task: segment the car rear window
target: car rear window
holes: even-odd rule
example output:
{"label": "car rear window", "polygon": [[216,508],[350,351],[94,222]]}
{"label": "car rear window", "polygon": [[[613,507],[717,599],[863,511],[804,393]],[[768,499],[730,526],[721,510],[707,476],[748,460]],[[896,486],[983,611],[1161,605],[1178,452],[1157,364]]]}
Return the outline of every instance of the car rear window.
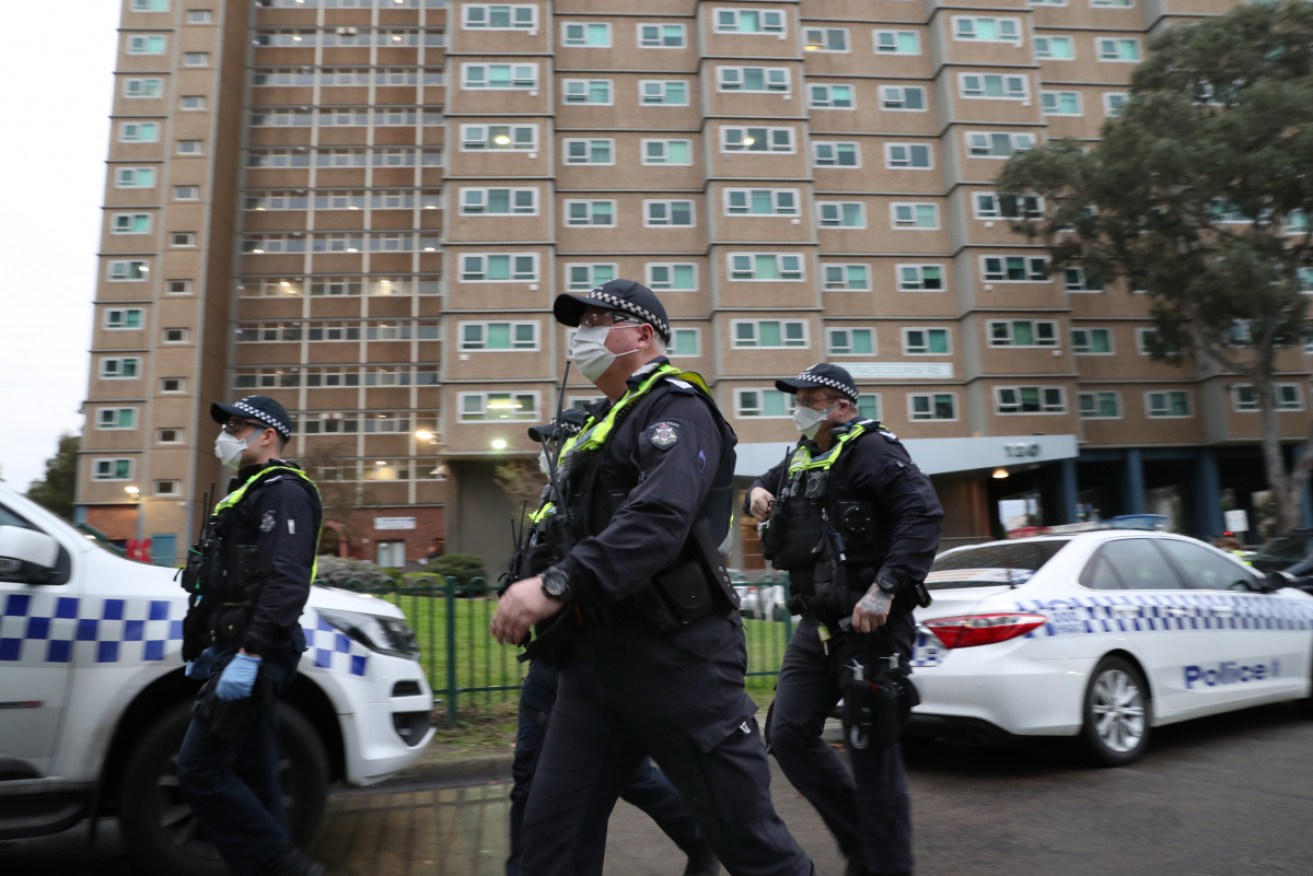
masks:
{"label": "car rear window", "polygon": [[994,585],[1019,585],[1026,581],[1068,543],[1069,539],[1047,539],[1040,541],[992,544],[964,549],[937,557],[926,580],[926,587],[931,590]]}

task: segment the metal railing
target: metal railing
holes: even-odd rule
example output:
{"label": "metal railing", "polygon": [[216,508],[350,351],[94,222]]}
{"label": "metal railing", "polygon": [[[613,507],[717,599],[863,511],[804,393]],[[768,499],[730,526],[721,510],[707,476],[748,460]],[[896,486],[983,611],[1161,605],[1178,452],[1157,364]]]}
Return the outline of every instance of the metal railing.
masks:
{"label": "metal railing", "polygon": [[[437,704],[443,705],[449,726],[459,726],[461,710],[516,701],[528,665],[517,660],[518,649],[499,645],[488,631],[496,603],[496,583],[479,577],[462,581],[454,576],[412,575],[401,582],[366,583],[354,578],[319,579],[316,583],[340,587],[384,599],[401,609],[415,633],[422,663]],[[773,687],[793,625],[786,608],[788,589],[787,575],[776,578],[767,576],[747,584],[770,588],[768,598],[746,606],[743,613],[748,659],[746,687],[751,691],[767,692]]]}

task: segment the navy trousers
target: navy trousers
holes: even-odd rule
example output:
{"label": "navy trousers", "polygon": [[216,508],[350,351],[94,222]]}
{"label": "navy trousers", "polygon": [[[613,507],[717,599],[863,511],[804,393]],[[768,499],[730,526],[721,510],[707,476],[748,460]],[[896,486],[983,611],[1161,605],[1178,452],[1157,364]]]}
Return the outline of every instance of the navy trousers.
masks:
{"label": "navy trousers", "polygon": [[815,807],[845,856],[867,874],[909,874],[913,868],[910,794],[900,746],[849,750],[851,773],[836,752],[822,739],[825,721],[852,676],[849,666],[854,658],[863,660],[869,672],[871,657],[878,653],[896,653],[909,660],[916,630],[910,612],[893,616],[884,631],[863,637],[833,631],[827,655],[818,634],[818,620],[805,614],[788,644],[778,679],[775,699],[768,719],[767,736],[770,749],[791,784]]}

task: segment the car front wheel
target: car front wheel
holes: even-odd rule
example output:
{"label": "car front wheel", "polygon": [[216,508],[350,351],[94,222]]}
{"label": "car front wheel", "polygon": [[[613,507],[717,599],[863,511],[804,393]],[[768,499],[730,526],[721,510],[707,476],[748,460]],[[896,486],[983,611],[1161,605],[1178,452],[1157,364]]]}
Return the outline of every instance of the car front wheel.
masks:
{"label": "car front wheel", "polygon": [[1084,697],[1081,739],[1096,762],[1105,766],[1121,766],[1137,761],[1147,747],[1151,723],[1148,690],[1142,675],[1129,661],[1119,657],[1107,657],[1097,665],[1092,675]]}

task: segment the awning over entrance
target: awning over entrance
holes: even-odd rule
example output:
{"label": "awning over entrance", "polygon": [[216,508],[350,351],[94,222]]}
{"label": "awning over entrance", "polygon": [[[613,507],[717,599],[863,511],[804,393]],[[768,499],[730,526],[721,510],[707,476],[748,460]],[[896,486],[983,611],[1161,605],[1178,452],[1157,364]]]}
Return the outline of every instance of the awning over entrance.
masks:
{"label": "awning over entrance", "polygon": [[[1078,457],[1078,450],[1075,435],[1022,435],[1018,436],[993,436],[969,438],[907,439],[903,441],[913,459],[927,475],[1034,464]],[[738,454],[735,475],[742,477],[756,477],[780,462],[789,446],[782,443],[740,443],[736,449]]]}

